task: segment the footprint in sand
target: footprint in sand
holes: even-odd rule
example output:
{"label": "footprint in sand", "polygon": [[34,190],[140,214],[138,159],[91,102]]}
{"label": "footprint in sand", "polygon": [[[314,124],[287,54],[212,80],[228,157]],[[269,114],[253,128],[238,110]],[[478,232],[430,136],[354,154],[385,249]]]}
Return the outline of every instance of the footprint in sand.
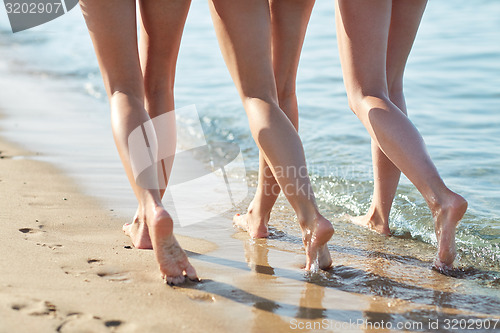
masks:
{"label": "footprint in sand", "polygon": [[36,243],[37,246],[46,247],[52,250],[57,250],[62,248],[64,246],[60,244],[56,244],[40,243]]}
{"label": "footprint in sand", "polygon": [[119,320],[104,320],[100,317],[89,314],[79,313],[72,313],[64,314],[59,311],[54,304],[48,301],[43,301],[35,299],[27,299],[16,297],[6,304],[14,311],[18,311],[23,314],[31,316],[43,317],[60,323],[56,330],[58,332],[68,333],[85,332],[102,333],[116,332],[116,329],[126,323]]}
{"label": "footprint in sand", "polygon": [[85,276],[88,278],[84,280],[89,282],[91,277],[96,275],[100,278],[110,281],[115,282],[131,282],[128,272],[125,272],[117,268],[110,266],[105,265],[102,259],[90,258],[86,260],[87,265],[80,267],[74,267],[64,266],[60,268],[67,274],[71,274],[75,276]]}
{"label": "footprint in sand", "polygon": [[[194,301],[210,303],[212,303],[216,302],[216,298],[215,295],[202,291],[199,290],[182,287],[175,287],[174,285],[174,289],[184,293],[187,297]],[[188,284],[191,282],[185,282]]]}
{"label": "footprint in sand", "polygon": [[118,282],[131,282],[127,272],[123,272],[119,270],[115,269],[111,267],[103,267],[97,271],[97,276],[98,276],[109,281]]}
{"label": "footprint in sand", "polygon": [[41,225],[40,224],[39,229],[29,228],[28,227],[24,228],[20,228],[19,231],[24,234],[36,234],[41,233],[46,231],[41,230],[43,227],[43,225]]}
{"label": "footprint in sand", "polygon": [[57,332],[64,333],[88,332],[99,333],[101,332],[106,333],[111,331],[115,331],[116,328],[124,324],[124,322],[117,320],[112,320],[104,321],[99,317],[88,314],[76,313],[72,313],[74,314],[69,314],[65,321],[57,328]]}
{"label": "footprint in sand", "polygon": [[88,258],[87,262],[91,267],[100,266],[104,265],[103,264],[103,260],[99,259],[91,259],[93,258],[89,259]]}
{"label": "footprint in sand", "polygon": [[122,271],[113,267],[105,266],[101,259],[88,259],[87,262],[92,268],[99,266],[96,270],[96,275],[100,277],[110,281],[121,282],[126,282],[130,281],[129,277],[127,272]]}
{"label": "footprint in sand", "polygon": [[13,157],[11,156],[5,155],[1,150],[0,153],[0,159],[10,159]]}
{"label": "footprint in sand", "polygon": [[187,296],[192,300],[202,302],[210,303],[214,303],[216,300],[215,296],[212,295],[207,293],[202,293],[204,294],[188,294]]}
{"label": "footprint in sand", "polygon": [[[47,231],[43,230],[44,226],[45,225],[39,225],[38,228],[28,228],[30,227],[22,228],[18,229],[21,233],[26,234],[25,240],[28,240],[28,238],[40,238]],[[60,249],[64,246],[63,245],[55,243],[51,244],[49,243],[37,242],[36,244],[37,246],[46,247],[52,250],[56,250]]]}
{"label": "footprint in sand", "polygon": [[45,230],[43,230],[44,226],[45,225],[37,225],[39,226],[34,228],[28,227],[26,227],[18,229],[20,233],[24,234],[24,240],[30,240],[37,243],[36,244],[36,245],[41,246],[46,246],[53,250],[56,249],[63,247],[59,244],[47,244],[42,241],[45,240],[47,235]]}
{"label": "footprint in sand", "polygon": [[44,247],[42,246],[47,246],[49,249],[54,250],[59,249],[63,247],[63,245],[59,244],[43,244],[40,246]]}
{"label": "footprint in sand", "polygon": [[10,305],[11,309],[32,316],[45,316],[55,318],[57,314],[56,306],[47,301],[43,301],[31,299],[23,300],[12,302]]}
{"label": "footprint in sand", "polygon": [[25,235],[25,240],[28,240],[28,238],[33,239],[39,239],[46,236],[46,231],[42,229],[44,229],[44,225],[39,224],[36,228],[26,227],[18,229],[21,233]]}

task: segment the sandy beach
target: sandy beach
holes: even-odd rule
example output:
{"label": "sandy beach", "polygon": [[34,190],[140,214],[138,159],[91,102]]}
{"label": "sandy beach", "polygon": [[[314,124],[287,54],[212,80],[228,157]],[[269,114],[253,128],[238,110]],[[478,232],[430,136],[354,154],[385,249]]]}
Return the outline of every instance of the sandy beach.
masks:
{"label": "sandy beach", "polygon": [[[3,241],[0,246],[3,255],[0,279],[0,332],[63,332],[146,331],[164,331],[168,329],[180,329],[187,325],[191,330],[208,325],[214,329],[220,326],[220,318],[214,320],[210,308],[202,309],[206,298],[197,303],[197,294],[182,294],[162,284],[151,251],[139,251],[131,249],[128,240],[119,232],[120,220],[114,217],[93,199],[82,195],[72,181],[51,166],[44,163],[30,160],[30,153],[3,142],[0,145],[1,156],[1,196],[0,205]],[[204,253],[215,248],[212,244],[180,237],[180,242],[185,248],[198,253]]]}
{"label": "sandy beach", "polygon": [[[371,252],[358,244],[346,244],[337,236],[331,243],[334,266],[329,272],[306,274],[301,270],[303,259],[299,243],[274,236],[269,240],[252,241],[241,231],[232,236],[229,228],[221,227],[191,227],[197,238],[179,236],[180,243],[186,250],[203,281],[172,288],[162,283],[151,251],[133,249],[119,228],[126,220],[116,216],[95,199],[82,194],[73,181],[52,165],[31,159],[35,155],[3,140],[0,144],[0,207],[2,228],[0,284],[0,332],[253,332],[296,331],[372,331],[368,323],[387,322],[421,326],[407,327],[407,331],[429,331],[430,320],[438,320],[442,332],[447,321],[473,320],[483,322],[498,319],[499,298],[483,290],[474,295],[463,294],[460,289],[470,281],[446,277],[429,270],[429,263],[409,256],[403,261],[397,261],[394,246],[386,247],[384,238],[371,239]],[[207,238],[223,243],[223,247],[218,247]],[[395,240],[400,246],[404,250],[404,240]],[[405,276],[394,273],[402,271],[400,266],[404,266]],[[391,331],[402,331],[392,326]],[[381,252],[373,251],[375,245]]]}

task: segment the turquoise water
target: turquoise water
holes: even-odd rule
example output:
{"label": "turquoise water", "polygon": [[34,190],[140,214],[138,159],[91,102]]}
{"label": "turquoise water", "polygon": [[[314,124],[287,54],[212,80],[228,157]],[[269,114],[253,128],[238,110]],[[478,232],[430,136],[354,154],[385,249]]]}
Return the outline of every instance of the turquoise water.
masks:
{"label": "turquoise water", "polygon": [[[459,227],[457,240],[461,266],[500,271],[500,80],[500,2],[496,0],[460,1],[435,0],[430,2],[409,61],[405,84],[405,91],[410,117],[422,133],[432,157],[447,184],[468,199],[470,208]],[[333,1],[318,1],[308,30],[297,82],[300,111],[300,131],[321,209],[332,219],[345,214],[361,214],[368,209],[372,187],[370,137],[348,107],[342,80],[334,29]],[[206,2],[194,0],[185,31],[178,64],[175,102],[178,107],[195,104],[202,117],[205,133],[209,141],[229,140],[240,144],[251,179],[256,176],[258,152],[251,138],[243,108],[221,57],[212,27]],[[35,29],[13,35],[10,31],[5,13],[0,13],[0,55],[14,70],[41,78],[64,81],[71,90],[105,104],[105,96],[95,58],[83,20],[78,10],[74,10],[62,18]],[[391,214],[391,226],[397,236],[431,244],[435,242],[431,216],[421,196],[407,179],[403,176]],[[287,226],[281,217],[290,215],[287,207],[281,199],[274,227],[298,234],[297,228]],[[108,115],[89,110],[89,116],[105,124],[109,122]],[[337,222],[337,229],[352,228]]]}

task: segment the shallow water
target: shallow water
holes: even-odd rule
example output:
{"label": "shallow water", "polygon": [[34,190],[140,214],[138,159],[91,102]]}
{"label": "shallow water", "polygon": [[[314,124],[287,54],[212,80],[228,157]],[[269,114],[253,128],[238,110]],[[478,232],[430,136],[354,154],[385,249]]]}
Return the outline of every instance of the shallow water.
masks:
{"label": "shallow water", "polygon": [[[405,92],[410,116],[426,141],[430,153],[447,184],[468,199],[470,208],[457,230],[458,262],[463,271],[455,273],[468,293],[482,293],[484,287],[492,288],[497,296],[500,286],[500,115],[500,2],[493,0],[474,1],[458,0],[454,1],[436,0],[429,3],[407,69]],[[333,220],[337,233],[331,245],[331,250],[359,260],[356,264],[335,266],[333,271],[315,278],[337,288],[369,294],[390,294],[399,299],[418,299],[422,289],[403,288],[400,284],[386,286],[386,280],[373,281],[370,265],[381,257],[390,262],[394,276],[413,279],[405,270],[408,265],[429,265],[436,248],[431,216],[421,196],[406,178],[402,177],[391,215],[391,224],[395,237],[385,239],[341,221],[342,214],[362,214],[369,206],[373,183],[372,178],[369,136],[347,106],[336,45],[333,15],[333,2],[317,2],[305,42],[297,84],[300,109],[300,131],[319,204],[325,215]],[[21,81],[30,78],[29,90],[39,99],[43,94],[36,94],[39,81],[40,90],[65,89],[59,99],[40,101],[41,105],[54,105],[36,118],[29,112],[10,115],[0,122],[3,134],[42,152],[40,158],[59,163],[82,181],[89,192],[106,199],[115,210],[126,215],[134,214],[134,200],[121,170],[108,128],[109,118],[103,89],[95,58],[81,14],[74,10],[62,18],[35,29],[13,35],[9,30],[4,11],[0,15],[0,54],[6,69],[18,74]],[[250,184],[255,185],[258,152],[251,138],[243,108],[220,55],[205,1],[194,1],[186,26],[178,64],[175,102],[178,107],[196,104],[207,142],[226,140],[239,145],[244,156]],[[283,251],[301,252],[300,234],[292,212],[284,199],[280,197],[272,218],[273,235],[267,244]],[[224,216],[244,210],[251,197]],[[488,302],[480,302],[487,314]],[[59,140],[63,134],[68,140]]]}

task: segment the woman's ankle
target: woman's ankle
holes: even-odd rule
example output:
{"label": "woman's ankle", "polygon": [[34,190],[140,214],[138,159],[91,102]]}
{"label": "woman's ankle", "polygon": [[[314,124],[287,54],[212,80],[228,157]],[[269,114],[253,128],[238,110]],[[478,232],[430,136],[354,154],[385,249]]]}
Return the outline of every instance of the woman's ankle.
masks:
{"label": "woman's ankle", "polygon": [[250,214],[256,215],[264,217],[270,215],[278,196],[266,194],[258,190],[248,208],[247,212]]}
{"label": "woman's ankle", "polygon": [[370,228],[376,228],[376,229],[389,226],[389,217],[390,211],[386,211],[375,206],[371,206],[369,210],[365,216],[367,220],[367,223]]}

